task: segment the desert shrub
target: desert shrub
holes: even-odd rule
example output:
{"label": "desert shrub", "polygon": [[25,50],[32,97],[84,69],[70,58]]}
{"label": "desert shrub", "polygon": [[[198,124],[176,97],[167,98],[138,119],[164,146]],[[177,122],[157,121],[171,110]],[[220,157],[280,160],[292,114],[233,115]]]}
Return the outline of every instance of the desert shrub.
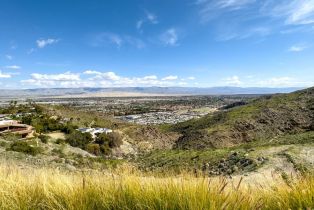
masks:
{"label": "desert shrub", "polygon": [[78,131],[75,131],[66,136],[66,142],[70,144],[70,145],[74,147],[78,147],[82,149],[85,149],[87,144],[91,143],[93,140],[93,139],[90,133],[82,133]]}
{"label": "desert shrub", "polygon": [[98,136],[95,141],[95,143],[102,145],[108,145],[110,149],[111,148],[119,147],[123,143],[122,138],[122,137],[119,133],[113,132],[114,133],[109,133],[107,134],[103,133]]}
{"label": "desert shrub", "polygon": [[59,138],[57,139],[56,139],[55,143],[58,144],[65,144],[67,142],[63,139]]}
{"label": "desert shrub", "polygon": [[6,133],[7,134],[3,135],[3,138],[7,141],[15,141],[21,138],[21,135],[17,134],[10,133]]}
{"label": "desert shrub", "polygon": [[19,152],[21,152],[35,156],[36,155],[42,152],[42,149],[40,147],[36,147],[29,144],[25,141],[15,141],[15,142],[11,144],[11,146],[7,149],[9,150]]}
{"label": "desert shrub", "polygon": [[8,143],[3,141],[0,141],[0,146],[3,147],[7,147]]}
{"label": "desert shrub", "polygon": [[86,151],[88,151],[90,153],[98,156],[101,155],[101,151],[100,146],[99,144],[90,144],[86,145]]}
{"label": "desert shrub", "polygon": [[44,135],[40,134],[42,135],[39,135],[38,137],[42,143],[46,143],[44,144],[48,143],[49,137],[50,136]]}
{"label": "desert shrub", "polygon": [[102,144],[104,145],[100,145],[100,150],[102,154],[106,155],[110,155],[111,154],[111,150],[108,144]]}
{"label": "desert shrub", "polygon": [[74,125],[70,122],[65,123],[67,124],[62,125],[61,130],[63,132],[67,134],[69,134],[75,131],[76,128],[77,130],[78,126]]}

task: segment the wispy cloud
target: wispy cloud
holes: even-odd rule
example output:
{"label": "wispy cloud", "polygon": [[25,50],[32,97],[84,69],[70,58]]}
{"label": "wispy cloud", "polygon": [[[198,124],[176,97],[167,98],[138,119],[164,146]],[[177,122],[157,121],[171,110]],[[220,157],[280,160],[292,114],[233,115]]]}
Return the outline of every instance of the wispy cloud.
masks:
{"label": "wispy cloud", "polygon": [[0,78],[11,78],[11,74],[7,73],[3,73],[0,69]]}
{"label": "wispy cloud", "polygon": [[230,11],[234,11],[246,8],[256,2],[255,0],[205,0],[196,0],[196,4],[200,9],[199,8],[199,13],[202,22],[206,22],[210,20],[215,17],[218,17],[219,15],[224,13],[224,10]]}
{"label": "wispy cloud", "polygon": [[234,39],[244,39],[257,36],[264,37],[278,32],[283,33],[289,33],[302,30],[304,32],[308,31],[313,31],[313,27],[311,27],[314,23],[314,0],[292,0],[288,1],[284,0],[267,0],[263,1],[251,0],[197,0],[195,4],[198,8],[201,23],[211,23],[212,27],[216,27],[218,32],[218,40],[224,41]]}
{"label": "wispy cloud", "polygon": [[288,51],[293,52],[299,52],[303,51],[308,48],[310,47],[308,45],[303,43],[304,44],[298,44],[291,46],[288,50]]}
{"label": "wispy cloud", "polygon": [[9,66],[5,66],[6,69],[18,70],[22,68],[21,67],[17,65],[11,65]]}
{"label": "wispy cloud", "polygon": [[255,2],[255,0],[217,0],[219,1],[215,1],[215,5],[220,8],[226,8],[234,10],[243,8],[244,7]]}
{"label": "wispy cloud", "polygon": [[218,41],[227,41],[236,39],[237,40],[246,39],[252,37],[263,37],[267,36],[271,34],[271,29],[267,27],[253,27],[253,28],[238,30],[240,29],[228,30],[221,32],[218,36]]}
{"label": "wispy cloud", "polygon": [[234,86],[239,86],[243,84],[240,80],[241,79],[237,76],[234,76],[230,77],[223,79],[224,83],[229,86],[229,85]]}
{"label": "wispy cloud", "polygon": [[43,48],[47,46],[47,45],[51,45],[59,42],[59,39],[54,39],[51,38],[47,39],[40,39],[36,40],[37,47],[39,48]]}
{"label": "wispy cloud", "polygon": [[284,77],[275,77],[268,79],[259,81],[256,83],[258,86],[267,87],[287,87],[304,86],[302,87],[306,86],[306,83],[297,80],[297,79],[290,77],[286,76]]}
{"label": "wispy cloud", "polygon": [[144,17],[140,19],[136,22],[136,27],[141,33],[142,31],[142,26],[146,23],[153,24],[157,24],[159,23],[157,15],[153,14],[155,13],[150,12],[147,10],[145,10],[145,17]]}
{"label": "wispy cloud", "polygon": [[92,38],[92,43],[91,41],[92,46],[96,47],[100,47],[108,45],[113,45],[117,47],[119,50],[123,45],[127,45],[135,47],[139,49],[143,48],[146,46],[145,42],[140,39],[136,38],[132,36],[126,35],[121,35],[109,32],[104,32],[98,34]]}
{"label": "wispy cloud", "polygon": [[178,78],[179,77],[174,75],[170,75],[161,79],[164,81],[168,81],[177,80]]}
{"label": "wispy cloud", "polygon": [[157,24],[158,23],[157,16],[154,14],[146,10],[145,13],[146,11],[146,18],[149,22],[153,24]]}
{"label": "wispy cloud", "polygon": [[270,11],[273,16],[286,18],[285,19],[285,23],[288,24],[298,25],[309,24],[314,23],[314,0],[292,0],[288,2],[283,0],[276,0],[278,1],[273,0],[266,5],[269,6],[265,8],[264,11]]}
{"label": "wispy cloud", "polygon": [[12,60],[13,58],[13,56],[8,54],[4,56],[6,57],[5,58],[8,60]]}
{"label": "wispy cloud", "polygon": [[258,79],[252,76],[249,75],[242,78],[238,76],[234,76],[222,79],[223,83],[223,85],[243,87],[264,87],[275,88],[294,87],[305,87],[313,85],[313,82],[308,82],[289,76],[282,76],[266,78],[262,79]]}
{"label": "wispy cloud", "polygon": [[176,29],[174,28],[170,28],[160,35],[160,39],[163,43],[164,44],[168,46],[177,46],[178,44],[178,33]]}

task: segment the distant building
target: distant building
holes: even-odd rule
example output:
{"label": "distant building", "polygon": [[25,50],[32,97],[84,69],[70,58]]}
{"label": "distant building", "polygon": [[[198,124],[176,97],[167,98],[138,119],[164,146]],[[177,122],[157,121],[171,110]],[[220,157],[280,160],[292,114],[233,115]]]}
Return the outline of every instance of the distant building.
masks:
{"label": "distant building", "polygon": [[32,126],[24,124],[19,124],[17,121],[13,120],[4,120],[0,121],[0,135],[8,134],[9,133],[21,135],[22,139],[23,138],[31,137],[33,135],[34,131]]}
{"label": "distant building", "polygon": [[96,136],[102,133],[109,134],[107,133],[111,133],[114,132],[110,129],[106,128],[81,128],[77,129],[77,130],[83,133],[90,133],[94,139],[95,138],[98,137]]}

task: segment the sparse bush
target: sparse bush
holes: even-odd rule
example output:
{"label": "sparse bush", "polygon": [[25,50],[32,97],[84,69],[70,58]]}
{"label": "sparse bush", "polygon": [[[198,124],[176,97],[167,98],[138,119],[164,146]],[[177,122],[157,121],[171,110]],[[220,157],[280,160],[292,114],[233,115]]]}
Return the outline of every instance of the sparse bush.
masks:
{"label": "sparse bush", "polygon": [[100,150],[102,154],[106,155],[110,155],[111,154],[111,150],[108,144],[102,144],[104,145],[100,145]]}
{"label": "sparse bush", "polygon": [[59,138],[57,139],[56,139],[55,143],[58,144],[65,144],[67,142],[63,139]]}
{"label": "sparse bush", "polygon": [[88,152],[97,156],[101,155],[100,145],[98,144],[88,144],[86,147],[86,151],[88,151]]}
{"label": "sparse bush", "polygon": [[21,135],[10,133],[8,133],[4,135],[3,138],[7,141],[16,141],[21,138]]}
{"label": "sparse bush", "polygon": [[9,150],[19,152],[21,152],[35,156],[36,155],[42,152],[42,149],[40,147],[36,147],[29,144],[25,141],[15,141],[15,142],[11,144],[10,148],[6,149]]}
{"label": "sparse bush", "polygon": [[48,143],[49,137],[50,136],[42,135],[42,134],[38,136],[38,137],[42,143],[46,143],[44,144]]}
{"label": "sparse bush", "polygon": [[119,147],[123,143],[122,138],[122,137],[119,133],[113,132],[114,133],[109,133],[107,134],[103,133],[99,135],[95,141],[95,143],[102,145],[108,144],[107,145],[111,148]]}

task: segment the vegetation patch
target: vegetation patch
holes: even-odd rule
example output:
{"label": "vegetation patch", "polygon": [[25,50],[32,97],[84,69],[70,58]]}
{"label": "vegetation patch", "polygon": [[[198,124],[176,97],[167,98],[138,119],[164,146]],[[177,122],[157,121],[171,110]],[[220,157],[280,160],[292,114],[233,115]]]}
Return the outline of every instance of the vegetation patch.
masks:
{"label": "vegetation patch", "polygon": [[36,155],[40,154],[43,151],[41,147],[35,146],[28,142],[24,141],[14,141],[7,150],[16,151],[16,152],[20,152],[35,156]]}

